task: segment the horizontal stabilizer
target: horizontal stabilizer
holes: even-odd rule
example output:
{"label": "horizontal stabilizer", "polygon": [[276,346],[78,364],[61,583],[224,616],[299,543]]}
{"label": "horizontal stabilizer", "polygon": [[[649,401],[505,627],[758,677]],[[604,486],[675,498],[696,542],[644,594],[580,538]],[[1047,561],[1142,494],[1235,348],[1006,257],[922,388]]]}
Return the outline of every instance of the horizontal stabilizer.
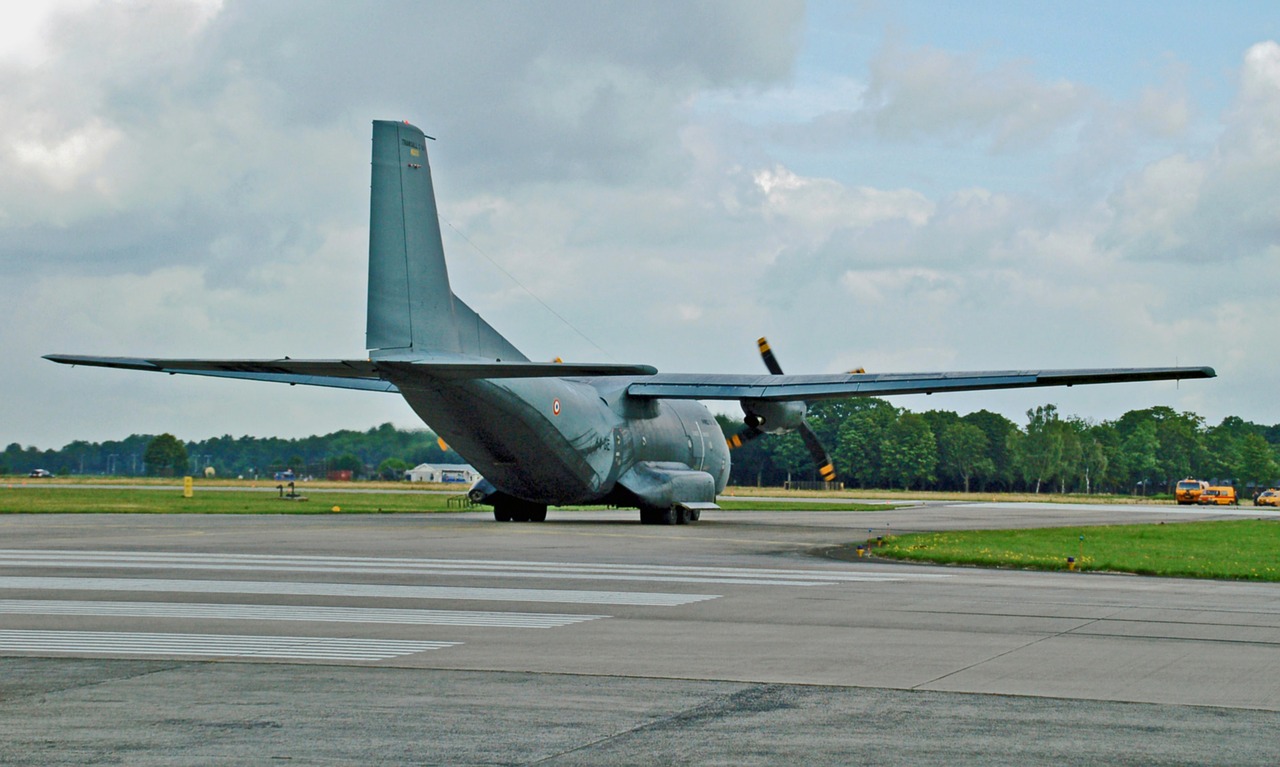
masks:
{"label": "horizontal stabilizer", "polygon": [[628,387],[628,394],[632,397],[710,400],[738,400],[807,401],[856,397],[1050,386],[1210,378],[1216,375],[1212,367],[1165,367],[1058,370],[816,375],[728,375],[660,374],[635,382]]}

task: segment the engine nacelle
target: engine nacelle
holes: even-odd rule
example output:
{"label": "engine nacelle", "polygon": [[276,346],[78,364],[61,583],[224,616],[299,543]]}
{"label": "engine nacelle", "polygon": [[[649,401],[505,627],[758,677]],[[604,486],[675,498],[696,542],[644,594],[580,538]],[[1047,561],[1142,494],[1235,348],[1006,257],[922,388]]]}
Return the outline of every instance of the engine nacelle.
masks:
{"label": "engine nacelle", "polygon": [[745,423],[763,432],[771,434],[781,434],[796,430],[801,424],[807,411],[807,405],[802,401],[772,401],[743,399],[740,403],[745,415]]}

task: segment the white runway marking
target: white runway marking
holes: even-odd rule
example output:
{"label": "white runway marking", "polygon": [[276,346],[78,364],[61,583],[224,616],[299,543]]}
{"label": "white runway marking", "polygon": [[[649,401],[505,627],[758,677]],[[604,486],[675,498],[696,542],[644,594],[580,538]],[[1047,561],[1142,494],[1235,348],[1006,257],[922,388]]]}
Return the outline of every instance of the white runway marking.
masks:
{"label": "white runway marking", "polygon": [[235,571],[299,572],[327,574],[363,574],[607,580],[651,582],[797,586],[826,585],[835,583],[950,578],[945,574],[795,569],[748,568],[544,562],[534,561],[323,557],[145,552],[33,550],[0,550],[0,565],[45,568],[180,569]]}
{"label": "white runway marking", "polygon": [[573,615],[536,613],[306,606],[238,604],[199,604],[164,602],[131,602],[52,600],[0,600],[0,614],[54,615],[235,620],[379,623],[410,625],[439,625],[514,628],[553,628],[609,617],[602,615]]}
{"label": "white runway marking", "polygon": [[303,596],[335,596],[344,597],[531,602],[657,606],[675,606],[715,599],[720,595],[637,592],[584,591],[506,588],[481,588],[298,582],[227,581],[117,578],[8,577],[0,576],[0,589],[191,593],[245,594]]}
{"label": "white runway marking", "polygon": [[453,646],[461,643],[408,640],[378,640],[345,638],[148,633],[76,631],[0,630],[0,653],[23,653],[43,656],[68,654],[245,657],[346,661],[375,661]]}

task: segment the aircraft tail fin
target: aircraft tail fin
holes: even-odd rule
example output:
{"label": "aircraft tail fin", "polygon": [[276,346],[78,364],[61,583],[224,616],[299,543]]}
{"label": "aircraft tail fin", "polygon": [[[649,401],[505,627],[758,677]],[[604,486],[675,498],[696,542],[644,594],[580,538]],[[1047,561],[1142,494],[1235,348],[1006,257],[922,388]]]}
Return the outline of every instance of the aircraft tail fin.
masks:
{"label": "aircraft tail fin", "polygon": [[379,121],[373,122],[368,299],[366,345],[373,357],[430,354],[463,354],[507,360],[524,360],[524,356],[453,294],[450,287],[432,181],[423,131],[407,122]]}

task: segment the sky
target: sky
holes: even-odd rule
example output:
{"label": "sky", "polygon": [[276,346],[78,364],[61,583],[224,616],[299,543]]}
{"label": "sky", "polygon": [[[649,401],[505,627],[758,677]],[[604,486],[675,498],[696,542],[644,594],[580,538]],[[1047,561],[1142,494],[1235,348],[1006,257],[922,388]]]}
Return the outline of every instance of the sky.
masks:
{"label": "sky", "polygon": [[315,2],[211,0],[50,0],[0,9],[0,350],[0,441],[44,448],[168,431],[187,441],[228,434],[290,437],[421,421],[394,395],[59,366],[40,358],[49,353],[163,357],[363,358],[371,120],[408,119],[436,139],[428,146],[454,291],[531,358],[654,364],[662,372],[763,373],[754,339],[767,335],[786,373],[875,372],[1213,365],[1218,379],[893,398],[908,409],[994,410],[1020,423],[1039,404],[1099,422],[1157,404],[1200,414],[1211,425],[1230,415],[1265,424],[1280,423],[1280,357],[1274,350],[1280,310],[1280,19],[1271,3],[935,2]]}

